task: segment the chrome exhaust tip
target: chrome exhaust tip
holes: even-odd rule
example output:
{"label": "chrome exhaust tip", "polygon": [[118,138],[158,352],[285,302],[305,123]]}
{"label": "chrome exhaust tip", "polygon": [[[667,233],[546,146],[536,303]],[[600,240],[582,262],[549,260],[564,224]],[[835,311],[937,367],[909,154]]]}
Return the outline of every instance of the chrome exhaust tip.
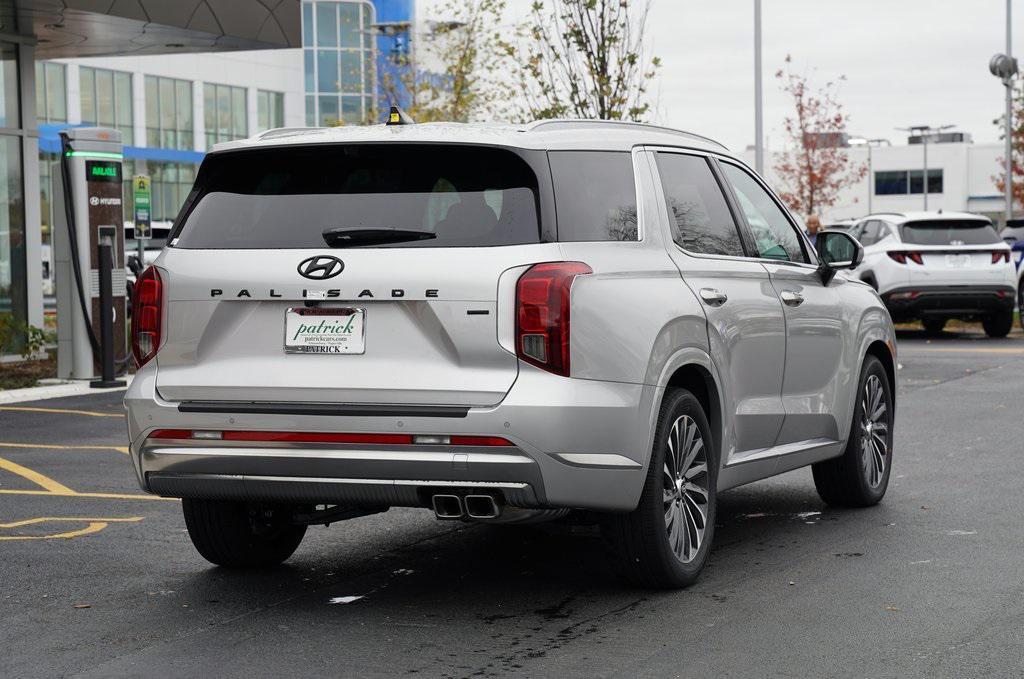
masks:
{"label": "chrome exhaust tip", "polygon": [[464,517],[463,505],[459,496],[443,494],[437,494],[432,496],[432,503],[436,518],[440,520],[445,520],[460,519]]}
{"label": "chrome exhaust tip", "polygon": [[484,495],[465,495],[465,509],[468,517],[474,519],[492,519],[497,518],[500,514],[500,509],[494,497],[490,495]]}

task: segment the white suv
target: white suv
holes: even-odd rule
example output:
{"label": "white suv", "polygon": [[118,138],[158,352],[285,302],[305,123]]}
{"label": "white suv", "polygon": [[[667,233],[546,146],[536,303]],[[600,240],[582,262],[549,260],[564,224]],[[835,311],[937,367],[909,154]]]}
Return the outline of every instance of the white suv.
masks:
{"label": "white suv", "polygon": [[921,319],[927,332],[939,333],[948,319],[981,320],[989,337],[1004,337],[1011,330],[1017,281],[1008,245],[1002,241],[988,219],[978,215],[950,212],[875,213],[860,220],[850,232],[864,245],[865,258],[854,274],[877,289],[896,323]]}

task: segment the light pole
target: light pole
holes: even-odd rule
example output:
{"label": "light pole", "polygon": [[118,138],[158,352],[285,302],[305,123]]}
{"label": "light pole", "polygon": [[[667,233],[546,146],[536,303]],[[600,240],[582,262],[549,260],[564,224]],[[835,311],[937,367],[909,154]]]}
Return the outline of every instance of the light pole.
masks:
{"label": "light pole", "polygon": [[897,128],[898,130],[920,135],[923,147],[923,209],[928,211],[928,143],[929,135],[953,128],[956,125],[943,125],[936,127],[929,125],[918,125],[905,128]]}
{"label": "light pole", "polygon": [[868,214],[873,214],[873,195],[874,191],[873,180],[872,149],[873,147],[882,145],[891,146],[891,142],[887,139],[881,138],[870,139],[864,138],[852,138],[847,142],[852,146],[864,146],[867,148],[868,164]]}
{"label": "light pole", "polygon": [[762,67],[761,12],[761,0],[754,0],[754,52],[755,84],[755,169],[759,175],[764,175],[763,121]]}
{"label": "light pole", "polygon": [[1012,217],[1013,200],[1012,187],[1012,95],[1013,79],[1018,73],[1018,67],[1017,60],[1012,57],[1011,0],[1006,0],[1006,53],[993,56],[988,64],[990,72],[1001,79],[1005,89],[1005,177],[1004,186],[1005,217],[1008,222]]}

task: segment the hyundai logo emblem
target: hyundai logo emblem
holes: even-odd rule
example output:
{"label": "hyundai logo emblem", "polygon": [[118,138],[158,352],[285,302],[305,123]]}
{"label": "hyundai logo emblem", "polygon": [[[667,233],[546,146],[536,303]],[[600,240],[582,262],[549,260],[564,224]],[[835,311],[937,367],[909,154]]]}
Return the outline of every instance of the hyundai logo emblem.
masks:
{"label": "hyundai logo emblem", "polygon": [[321,255],[308,258],[299,263],[297,269],[298,273],[304,277],[315,280],[325,280],[335,277],[343,271],[344,267],[343,261],[336,257],[332,256]]}

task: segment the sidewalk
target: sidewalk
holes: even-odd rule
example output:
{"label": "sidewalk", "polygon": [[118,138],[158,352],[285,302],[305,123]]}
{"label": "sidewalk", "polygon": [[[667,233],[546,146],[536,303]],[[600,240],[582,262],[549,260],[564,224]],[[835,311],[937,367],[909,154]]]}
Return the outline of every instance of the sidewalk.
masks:
{"label": "sidewalk", "polygon": [[[124,387],[109,389],[91,389],[88,381],[72,381],[68,380],[54,384],[20,389],[0,390],[0,405],[33,401],[47,399],[119,391],[124,391]],[[130,385],[133,375],[127,375],[122,378]]]}

